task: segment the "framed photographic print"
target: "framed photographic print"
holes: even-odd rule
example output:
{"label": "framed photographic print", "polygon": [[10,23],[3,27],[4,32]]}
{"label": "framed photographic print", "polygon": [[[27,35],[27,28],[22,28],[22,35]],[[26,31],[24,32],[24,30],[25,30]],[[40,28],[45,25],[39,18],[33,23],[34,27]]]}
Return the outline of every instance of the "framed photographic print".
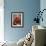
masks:
{"label": "framed photographic print", "polygon": [[24,12],[11,12],[11,27],[23,27],[24,25]]}

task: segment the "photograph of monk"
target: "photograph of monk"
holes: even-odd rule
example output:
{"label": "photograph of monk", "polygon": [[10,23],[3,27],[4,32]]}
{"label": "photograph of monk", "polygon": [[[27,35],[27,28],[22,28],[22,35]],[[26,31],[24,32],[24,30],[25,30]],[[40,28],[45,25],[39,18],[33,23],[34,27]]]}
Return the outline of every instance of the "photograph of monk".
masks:
{"label": "photograph of monk", "polygon": [[14,12],[16,13],[12,13],[11,23],[12,25],[10,26],[15,27],[22,27],[23,25],[23,13],[19,12],[21,13],[18,12]]}
{"label": "photograph of monk", "polygon": [[14,15],[13,18],[13,25],[21,25],[21,15]]}

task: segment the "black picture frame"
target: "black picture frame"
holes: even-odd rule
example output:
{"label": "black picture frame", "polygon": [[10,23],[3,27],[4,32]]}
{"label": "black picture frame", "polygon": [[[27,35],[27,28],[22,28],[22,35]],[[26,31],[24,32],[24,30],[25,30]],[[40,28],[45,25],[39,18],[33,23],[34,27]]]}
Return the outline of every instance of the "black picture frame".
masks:
{"label": "black picture frame", "polygon": [[11,27],[15,28],[19,28],[24,27],[24,12],[11,12]]}

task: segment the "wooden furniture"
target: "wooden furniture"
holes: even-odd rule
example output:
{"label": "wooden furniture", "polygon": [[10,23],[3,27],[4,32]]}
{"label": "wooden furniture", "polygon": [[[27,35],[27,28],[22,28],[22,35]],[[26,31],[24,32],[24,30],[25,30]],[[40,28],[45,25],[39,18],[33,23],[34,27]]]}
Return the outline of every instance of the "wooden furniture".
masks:
{"label": "wooden furniture", "polygon": [[46,29],[38,25],[34,25],[36,26],[32,26],[32,33],[34,36],[34,41],[31,46],[44,46],[46,43]]}

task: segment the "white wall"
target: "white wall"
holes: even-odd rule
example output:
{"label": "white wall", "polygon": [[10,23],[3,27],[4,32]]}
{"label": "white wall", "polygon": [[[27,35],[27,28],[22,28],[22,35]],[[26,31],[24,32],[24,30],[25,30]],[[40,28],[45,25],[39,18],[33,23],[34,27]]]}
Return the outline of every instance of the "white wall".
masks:
{"label": "white wall", "polygon": [[42,9],[46,8],[46,0],[40,0],[40,5],[41,9]]}
{"label": "white wall", "polygon": [[[43,11],[41,10],[46,9],[46,0],[40,0],[40,10]],[[43,23],[41,20],[40,23],[41,25],[46,26],[46,11],[44,11],[42,16],[44,20]]]}
{"label": "white wall", "polygon": [[4,41],[4,0],[0,0],[0,42]]}

